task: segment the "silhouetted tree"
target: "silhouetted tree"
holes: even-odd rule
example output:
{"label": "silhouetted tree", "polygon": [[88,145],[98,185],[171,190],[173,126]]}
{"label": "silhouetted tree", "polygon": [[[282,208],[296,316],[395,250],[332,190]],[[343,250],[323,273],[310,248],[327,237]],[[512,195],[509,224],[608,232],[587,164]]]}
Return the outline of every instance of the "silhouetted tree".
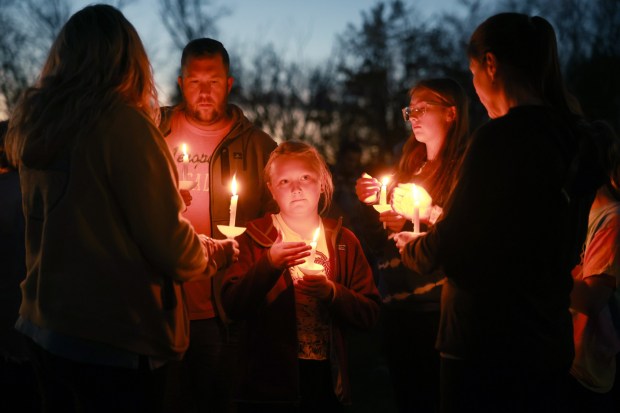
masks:
{"label": "silhouetted tree", "polygon": [[[8,116],[23,90],[34,83],[39,72],[53,42],[61,28],[71,15],[71,2],[67,0],[0,0],[0,25],[2,32],[0,39],[0,119]],[[119,0],[107,2],[121,9],[135,0]]]}

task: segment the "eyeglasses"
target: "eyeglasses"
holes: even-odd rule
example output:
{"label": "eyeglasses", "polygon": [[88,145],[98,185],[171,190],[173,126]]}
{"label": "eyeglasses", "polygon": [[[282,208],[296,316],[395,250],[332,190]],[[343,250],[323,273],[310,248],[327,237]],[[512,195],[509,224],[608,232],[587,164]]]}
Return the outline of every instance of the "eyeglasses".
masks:
{"label": "eyeglasses", "polygon": [[427,101],[423,105],[416,107],[406,107],[402,108],[403,119],[407,122],[414,120],[421,120],[427,111],[429,106],[434,106],[449,107],[453,105],[448,105],[443,103]]}

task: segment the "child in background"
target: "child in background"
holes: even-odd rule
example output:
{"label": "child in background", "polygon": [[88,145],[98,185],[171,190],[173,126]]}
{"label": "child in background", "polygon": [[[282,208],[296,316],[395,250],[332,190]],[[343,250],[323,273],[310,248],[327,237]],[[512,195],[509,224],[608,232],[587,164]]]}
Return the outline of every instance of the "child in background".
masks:
{"label": "child in background", "polygon": [[[240,242],[240,259],[226,274],[223,285],[222,298],[225,309],[232,318],[247,321],[241,338],[240,371],[238,394],[239,412],[339,411],[350,399],[344,331],[348,327],[371,328],[377,320],[379,296],[373,281],[371,269],[354,234],[335,220],[321,218],[320,214],[328,209],[333,191],[330,173],[323,159],[314,148],[304,143],[288,141],[281,144],[271,155],[265,169],[265,181],[280,211],[250,222],[245,233],[236,239]],[[324,268],[319,274],[306,274],[302,272],[311,248],[305,241],[311,240],[319,227],[314,261]]]}

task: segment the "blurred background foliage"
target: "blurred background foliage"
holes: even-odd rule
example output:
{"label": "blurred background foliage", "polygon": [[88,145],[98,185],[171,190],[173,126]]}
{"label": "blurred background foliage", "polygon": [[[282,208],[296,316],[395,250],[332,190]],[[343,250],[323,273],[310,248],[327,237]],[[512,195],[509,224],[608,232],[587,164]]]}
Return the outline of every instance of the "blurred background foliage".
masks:
{"label": "blurred background foliage", "polygon": [[[493,2],[478,0],[458,0],[466,13],[445,12],[430,19],[424,18],[414,4],[399,0],[381,1],[362,13],[360,25],[349,23],[337,36],[335,48],[325,61],[310,65],[285,58],[274,44],[266,43],[241,56],[229,46],[235,83],[230,100],[240,105],[249,118],[279,141],[294,139],[311,142],[333,163],[340,148],[356,141],[363,149],[365,164],[388,165],[393,164],[395,148],[410,135],[410,130],[402,119],[400,109],[408,103],[408,89],[425,77],[448,76],[460,81],[469,93],[472,106],[471,120],[474,127],[487,120],[486,113],[479,103],[472,85],[464,48],[474,28],[487,17],[500,11],[515,11],[546,17],[556,29],[565,79],[572,93],[576,94],[589,118],[607,120],[620,132],[620,0],[500,0]],[[0,120],[8,117],[22,90],[34,83],[53,38],[72,13],[70,0],[0,0]],[[187,41],[200,36],[218,37],[218,20],[234,11],[211,0],[158,0],[160,22],[178,51]],[[135,0],[118,0],[106,2],[122,9]],[[175,91],[176,78],[170,77],[169,88]],[[171,102],[179,101],[178,89]],[[178,61],[170,61],[170,65],[178,66]]]}

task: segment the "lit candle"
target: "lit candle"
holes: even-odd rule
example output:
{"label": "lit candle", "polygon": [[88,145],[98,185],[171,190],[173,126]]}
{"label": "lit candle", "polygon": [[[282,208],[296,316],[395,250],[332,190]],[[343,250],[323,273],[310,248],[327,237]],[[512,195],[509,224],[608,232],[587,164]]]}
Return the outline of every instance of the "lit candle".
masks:
{"label": "lit candle", "polygon": [[412,190],[412,194],[414,206],[413,215],[413,232],[418,234],[420,230],[419,209],[420,205],[419,195],[417,186],[413,183]]}
{"label": "lit candle", "polygon": [[238,201],[237,188],[236,177],[236,173],[233,177],[231,185],[231,192],[232,192],[230,208],[230,215],[229,226],[233,227],[235,226],[237,206]]}
{"label": "lit candle", "polygon": [[189,159],[187,151],[187,146],[186,144],[182,144],[183,159],[182,162],[182,180],[187,180],[188,171]]}
{"label": "lit candle", "polygon": [[387,177],[383,177],[382,182],[380,194],[380,205],[386,205],[387,203],[387,184],[389,180],[389,178]]}
{"label": "lit candle", "polygon": [[314,263],[319,234],[320,234],[320,225],[315,231],[314,233],[312,242],[309,244],[312,246],[310,255],[307,260],[307,265],[313,265]]}

